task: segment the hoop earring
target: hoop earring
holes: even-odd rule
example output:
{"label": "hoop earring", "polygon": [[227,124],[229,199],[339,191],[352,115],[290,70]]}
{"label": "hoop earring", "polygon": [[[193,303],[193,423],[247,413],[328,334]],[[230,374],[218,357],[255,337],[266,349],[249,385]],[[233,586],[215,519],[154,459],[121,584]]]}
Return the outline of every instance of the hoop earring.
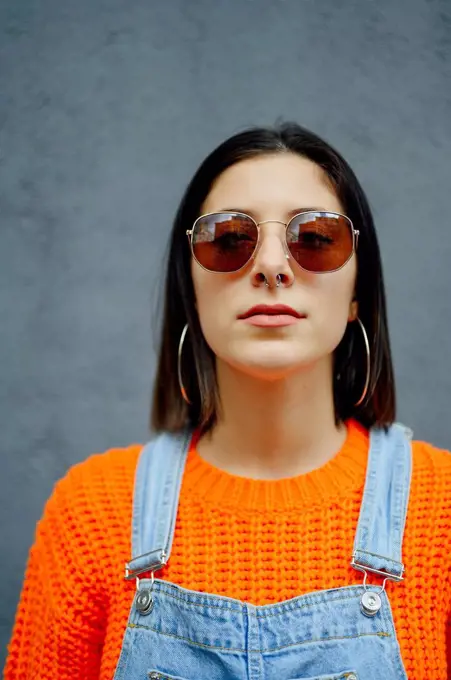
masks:
{"label": "hoop earring", "polygon": [[184,342],[188,328],[188,324],[186,324],[183,329],[181,335],[178,348],[178,355],[177,366],[179,387],[183,398],[187,404],[191,405],[191,402],[188,397],[183,383],[181,367],[182,355],[182,351]]}
{"label": "hoop earring", "polygon": [[362,404],[367,394],[370,380],[370,372],[371,370],[370,365],[370,361],[371,357],[369,343],[367,333],[363,324],[357,315],[356,320],[359,325],[362,332],[365,346],[366,354],[366,361],[367,365],[366,370],[366,377],[364,386],[363,391],[358,401],[354,404],[355,408]]}

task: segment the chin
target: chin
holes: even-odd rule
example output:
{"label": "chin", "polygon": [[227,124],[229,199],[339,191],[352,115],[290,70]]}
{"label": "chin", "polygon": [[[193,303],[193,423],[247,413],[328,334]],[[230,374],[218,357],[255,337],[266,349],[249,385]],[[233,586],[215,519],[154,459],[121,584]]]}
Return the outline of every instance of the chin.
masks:
{"label": "chin", "polygon": [[266,356],[258,356],[256,352],[252,356],[228,357],[225,361],[242,373],[254,378],[271,382],[281,380],[287,378],[298,371],[302,370],[302,366],[309,363],[306,357],[300,358],[299,356],[291,357],[285,350],[284,354],[279,352],[277,356],[269,357],[266,352]]}

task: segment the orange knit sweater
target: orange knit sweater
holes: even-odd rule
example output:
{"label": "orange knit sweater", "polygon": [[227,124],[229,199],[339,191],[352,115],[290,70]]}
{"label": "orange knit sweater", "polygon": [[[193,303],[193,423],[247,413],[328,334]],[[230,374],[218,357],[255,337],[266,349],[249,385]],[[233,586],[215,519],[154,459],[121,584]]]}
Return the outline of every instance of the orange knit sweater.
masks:
{"label": "orange knit sweater", "polygon": [[[352,420],[344,447],[323,467],[295,478],[275,481],[258,481],[236,477],[210,466],[191,447],[183,481],[175,538],[170,563],[158,576],[187,588],[219,594],[259,604],[272,603],[312,591],[361,583],[361,575],[349,566],[363,489],[368,451],[368,433]],[[141,444],[94,455],[75,467],[57,484],[37,528],[35,543],[31,549],[5,670],[5,680],[112,680],[136,584],[124,581],[124,564],[130,557],[130,532],[134,475]],[[403,548],[406,581],[386,584],[408,679],[446,680],[451,656],[449,625],[451,614],[451,454],[415,441],[412,483]]]}

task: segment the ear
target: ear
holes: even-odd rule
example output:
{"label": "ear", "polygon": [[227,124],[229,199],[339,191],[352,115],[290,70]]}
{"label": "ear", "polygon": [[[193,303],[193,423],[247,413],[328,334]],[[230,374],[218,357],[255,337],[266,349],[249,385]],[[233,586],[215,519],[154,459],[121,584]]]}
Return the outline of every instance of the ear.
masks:
{"label": "ear", "polygon": [[353,299],[350,304],[349,310],[348,321],[350,322],[354,322],[358,315],[358,301],[355,299]]}

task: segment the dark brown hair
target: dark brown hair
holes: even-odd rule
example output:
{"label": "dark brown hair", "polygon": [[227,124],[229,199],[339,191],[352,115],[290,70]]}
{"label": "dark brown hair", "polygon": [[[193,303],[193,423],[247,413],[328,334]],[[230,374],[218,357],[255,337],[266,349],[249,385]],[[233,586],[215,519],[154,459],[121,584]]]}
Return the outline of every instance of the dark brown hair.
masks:
{"label": "dark brown hair", "polygon": [[[224,170],[242,160],[267,154],[292,152],[307,158],[321,167],[329,178],[346,213],[360,232],[357,255],[356,298],[359,304],[359,316],[367,331],[371,354],[371,375],[367,399],[358,407],[354,406],[362,392],[366,375],[366,360],[365,347],[357,323],[349,323],[343,338],[335,351],[334,366],[334,394],[336,423],[352,417],[368,428],[374,425],[387,426],[395,420],[395,386],[387,320],[385,293],[380,253],[372,215],[365,193],[350,166],[338,152],[318,136],[295,123],[284,123],[275,127],[249,129],[233,136],[221,144],[203,161],[187,188],[177,212],[172,229],[165,285],[164,311],[150,425],[154,431],[177,431],[185,427],[208,429],[215,423],[219,396],[215,367],[215,356],[204,339],[197,314],[191,271],[191,253],[186,233],[198,216],[213,183]],[[177,369],[179,339],[186,323],[189,328],[183,347],[182,363],[183,381],[192,405],[185,404],[180,391]]]}

